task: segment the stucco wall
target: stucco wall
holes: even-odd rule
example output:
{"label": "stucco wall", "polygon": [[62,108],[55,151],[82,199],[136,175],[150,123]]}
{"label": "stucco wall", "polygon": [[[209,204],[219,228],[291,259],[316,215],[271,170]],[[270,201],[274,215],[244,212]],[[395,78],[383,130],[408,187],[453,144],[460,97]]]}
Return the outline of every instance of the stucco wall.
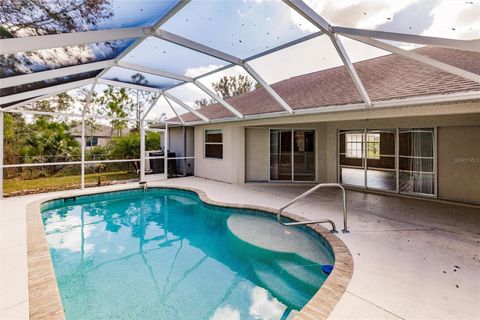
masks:
{"label": "stucco wall", "polygon": [[[269,137],[270,127],[247,127],[245,135],[245,182],[265,182],[269,180]],[[286,124],[272,125],[271,128],[294,129],[311,129],[315,130],[316,176],[318,181],[323,181],[326,177],[326,155],[323,151],[326,146],[326,123],[294,124]]]}
{"label": "stucco wall", "polygon": [[269,177],[269,130],[266,128],[245,128],[245,181],[250,182],[257,182],[268,181]]}
{"label": "stucco wall", "polygon": [[438,169],[439,197],[444,199],[469,202],[480,203],[480,125],[476,126],[455,127],[439,127],[438,132],[439,143],[438,150]]}
{"label": "stucco wall", "polygon": [[[361,112],[340,112],[305,116],[301,115],[271,119],[262,119],[216,124],[202,125],[195,127],[196,175],[216,180],[234,183],[241,183],[245,181],[267,181],[269,164],[268,128],[303,128],[316,130],[316,169],[318,182],[337,182],[337,130],[370,128],[375,129],[423,127],[438,127],[438,196],[443,199],[480,203],[479,184],[480,164],[476,162],[480,153],[480,102],[468,102],[451,104],[385,109],[374,109]],[[207,128],[224,130],[224,160],[203,159],[203,131]],[[458,154],[459,158],[472,160],[452,162],[452,153]],[[438,113],[435,117],[428,115]]]}
{"label": "stucco wall", "polygon": [[[244,183],[245,179],[245,131],[243,126],[238,126],[215,124],[200,126],[195,127],[195,176],[231,183]],[[204,134],[207,129],[223,129],[223,159],[219,159],[205,158],[204,151]]]}

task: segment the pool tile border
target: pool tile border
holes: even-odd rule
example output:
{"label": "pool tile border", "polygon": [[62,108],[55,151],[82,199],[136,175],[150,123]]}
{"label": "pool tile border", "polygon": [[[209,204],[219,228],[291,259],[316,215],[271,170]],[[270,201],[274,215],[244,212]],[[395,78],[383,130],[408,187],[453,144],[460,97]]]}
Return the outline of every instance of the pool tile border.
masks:
{"label": "pool tile border", "polygon": [[[29,319],[65,319],[64,312],[51,258],[48,242],[46,237],[41,215],[41,204],[53,200],[66,198],[60,195],[36,201],[27,205],[27,249],[29,304]],[[314,225],[309,227],[325,239],[332,248],[335,259],[334,269],[320,289],[316,293],[294,318],[300,320],[312,320],[327,319],[344,293],[352,277],[354,264],[353,259],[350,252],[342,240],[320,225]],[[230,208],[258,210],[277,215],[277,210],[262,206],[227,203],[211,200],[204,191],[194,188],[171,185],[158,185],[152,184],[150,188],[173,189],[185,190],[196,193],[200,199],[207,204]],[[79,192],[68,196],[88,196],[88,195],[140,189],[132,187],[102,192]],[[306,221],[306,218],[284,211],[283,215],[295,221]]]}

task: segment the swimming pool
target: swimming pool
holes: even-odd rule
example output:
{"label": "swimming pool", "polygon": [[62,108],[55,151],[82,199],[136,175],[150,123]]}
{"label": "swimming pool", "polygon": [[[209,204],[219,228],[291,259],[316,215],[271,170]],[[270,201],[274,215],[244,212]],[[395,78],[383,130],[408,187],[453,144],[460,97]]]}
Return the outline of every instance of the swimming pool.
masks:
{"label": "swimming pool", "polygon": [[322,270],[322,265],[334,263],[332,251],[327,242],[317,234],[305,227],[285,227],[280,225],[271,214],[259,211],[215,206],[202,202],[196,193],[179,189],[150,188],[146,193],[139,189],[61,199],[44,203],[40,208],[65,315],[70,319],[288,319],[304,306],[322,285],[327,276]]}

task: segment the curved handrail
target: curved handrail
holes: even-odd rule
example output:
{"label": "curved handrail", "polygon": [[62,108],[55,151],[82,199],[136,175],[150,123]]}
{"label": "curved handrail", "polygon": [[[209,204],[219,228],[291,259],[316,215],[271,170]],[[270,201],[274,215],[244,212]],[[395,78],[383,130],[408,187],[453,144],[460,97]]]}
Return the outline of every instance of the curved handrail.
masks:
{"label": "curved handrail", "polygon": [[280,208],[277,214],[277,220],[283,225],[288,226],[301,225],[323,223],[329,223],[333,226],[331,232],[336,232],[336,228],[333,221],[328,219],[316,220],[312,220],[300,222],[283,222],[281,219],[281,213],[287,208],[296,202],[304,198],[318,189],[322,188],[333,187],[342,189],[343,207],[343,213],[344,227],[342,232],[347,233],[349,232],[347,226],[347,211],[346,196],[346,192],[344,188],[341,184],[335,183],[320,183],[289,202],[287,204]]}

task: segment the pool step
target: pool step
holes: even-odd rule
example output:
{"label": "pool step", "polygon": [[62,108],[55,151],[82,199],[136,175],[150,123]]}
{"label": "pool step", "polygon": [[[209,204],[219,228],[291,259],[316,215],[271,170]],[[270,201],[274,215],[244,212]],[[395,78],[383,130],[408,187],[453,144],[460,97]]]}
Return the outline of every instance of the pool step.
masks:
{"label": "pool step", "polygon": [[300,310],[308,301],[310,297],[304,290],[296,285],[295,282],[288,278],[282,276],[277,268],[267,264],[256,261],[252,264],[252,269],[260,284],[282,303],[289,305],[298,310]]}
{"label": "pool step", "polygon": [[296,282],[311,294],[315,294],[321,286],[326,280],[327,276],[322,270],[322,265],[316,264],[301,265],[297,261],[293,260],[275,260],[274,264],[281,274],[282,276],[286,276],[292,281]]}
{"label": "pool step", "polygon": [[308,262],[304,264],[319,264],[331,260],[328,253],[328,249],[323,246],[319,240],[306,234],[304,230],[294,227],[287,227],[282,225],[275,220],[260,216],[236,214],[231,216],[227,219],[227,226],[229,231],[233,237],[237,238],[237,242],[246,249],[249,247],[254,250],[266,255],[272,254],[278,257],[278,255],[296,255]]}

